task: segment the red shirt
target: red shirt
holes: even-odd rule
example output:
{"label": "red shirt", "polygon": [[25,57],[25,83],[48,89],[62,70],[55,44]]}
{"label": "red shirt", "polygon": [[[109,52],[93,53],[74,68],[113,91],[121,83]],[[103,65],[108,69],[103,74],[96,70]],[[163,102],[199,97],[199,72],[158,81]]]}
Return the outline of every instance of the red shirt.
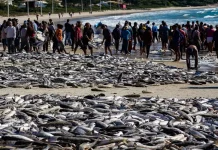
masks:
{"label": "red shirt", "polygon": [[76,40],[81,40],[82,39],[82,35],[81,28],[77,27],[75,27],[75,40],[78,41]]}
{"label": "red shirt", "polygon": [[180,31],[184,36],[185,38],[186,36],[185,30],[184,32],[181,28]]}
{"label": "red shirt", "polygon": [[207,32],[207,37],[213,37],[213,35],[215,31],[212,29],[208,29]]}

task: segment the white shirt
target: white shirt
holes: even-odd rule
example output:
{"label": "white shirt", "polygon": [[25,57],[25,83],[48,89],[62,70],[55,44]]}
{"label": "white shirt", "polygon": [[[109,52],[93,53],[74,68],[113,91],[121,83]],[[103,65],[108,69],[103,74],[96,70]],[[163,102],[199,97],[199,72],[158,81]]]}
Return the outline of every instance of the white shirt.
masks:
{"label": "white shirt", "polygon": [[6,37],[7,38],[16,38],[16,28],[13,26],[9,26],[5,29]]}
{"label": "white shirt", "polygon": [[22,28],[20,32],[20,37],[26,37],[27,28]]}

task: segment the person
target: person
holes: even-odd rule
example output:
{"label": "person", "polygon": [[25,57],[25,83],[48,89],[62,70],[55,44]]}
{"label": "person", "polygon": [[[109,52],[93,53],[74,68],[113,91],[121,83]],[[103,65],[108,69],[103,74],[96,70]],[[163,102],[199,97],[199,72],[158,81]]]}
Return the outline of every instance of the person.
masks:
{"label": "person", "polygon": [[51,12],[49,12],[49,19],[51,15]]}
{"label": "person", "polygon": [[80,47],[84,52],[85,54],[84,47],[82,40],[82,31],[81,27],[82,29],[82,25],[81,21],[77,21],[75,29],[74,33],[75,32],[74,38],[75,42],[75,44],[74,55],[76,52],[79,45]]}
{"label": "person", "polygon": [[49,38],[49,33],[48,26],[47,22],[44,22],[43,25],[43,32],[42,32],[45,38],[43,46],[43,51],[44,51],[48,52]]}
{"label": "person", "polygon": [[105,54],[108,54],[108,50],[109,51],[111,56],[112,56],[112,52],[110,48],[111,44],[112,38],[110,31],[106,26],[106,25],[103,24],[101,27],[103,30],[103,38],[102,45],[105,41]]}
{"label": "person", "polygon": [[176,57],[174,61],[179,61],[181,56],[180,53],[179,46],[180,48],[180,33],[177,25],[173,25],[173,32],[172,43],[172,47],[175,52]]}
{"label": "person", "polygon": [[195,68],[197,71],[198,65],[198,50],[196,46],[195,45],[191,45],[187,48],[186,53],[186,62],[188,71],[190,68],[191,70],[190,56],[195,57]]}
{"label": "person", "polygon": [[132,47],[133,31],[132,30],[131,22],[129,22],[128,21],[127,26],[128,31],[129,29],[130,35],[128,43],[128,53],[131,53]]}
{"label": "person", "polygon": [[192,41],[193,39],[192,44],[196,46],[199,51],[200,49],[201,43],[201,39],[200,35],[199,28],[198,26],[195,26],[194,30],[192,32]]}
{"label": "person", "polygon": [[72,30],[71,31],[71,40],[72,42],[71,46],[72,52],[74,50],[75,40],[75,36],[74,38],[75,34],[75,28],[73,23],[71,26]]}
{"label": "person", "polygon": [[63,35],[62,30],[63,26],[60,24],[58,24],[57,27],[55,34],[56,38],[58,42],[58,52],[60,53],[61,52],[65,52],[67,55],[66,49],[65,51],[64,45],[62,39],[63,41]]}
{"label": "person", "polygon": [[16,37],[14,43],[14,52],[19,51],[20,41],[20,35],[19,37],[20,33],[19,35],[20,28],[18,24],[18,20],[16,19],[14,19],[12,23],[13,25],[16,29]]}
{"label": "person", "polygon": [[58,16],[60,20],[60,15],[62,14],[58,13]]}
{"label": "person", "polygon": [[153,38],[152,42],[154,43],[156,38],[157,42],[158,40],[158,35],[157,37],[158,33],[158,29],[154,22],[152,24],[152,28]]}
{"label": "person", "polygon": [[141,24],[139,25],[138,34],[138,39],[140,46],[140,56],[142,56],[142,55],[145,51],[145,47],[143,41],[144,43],[144,33],[146,29],[145,25]]}
{"label": "person", "polygon": [[32,23],[33,23],[33,28],[36,33],[38,30],[38,23],[35,19]]}
{"label": "person", "polygon": [[150,27],[151,29],[150,22],[149,20],[148,20],[145,25],[146,25],[146,28]]}
{"label": "person", "polygon": [[174,31],[173,30],[173,26],[170,26],[169,32],[168,41],[169,45],[168,43],[168,47],[169,51],[171,49],[173,49],[172,40]]}
{"label": "person", "polygon": [[182,55],[185,50],[186,42],[186,41],[187,37],[186,39],[187,35],[186,32],[182,30],[182,26],[180,25],[178,25],[178,30],[180,33],[180,57],[182,60]]}
{"label": "person", "polygon": [[150,51],[150,47],[152,43],[152,38],[153,40],[152,35],[151,28],[149,27],[147,27],[144,33],[144,41],[143,41],[146,48],[147,55],[146,58],[148,58]]}
{"label": "person", "polygon": [[211,54],[213,50],[213,45],[212,44],[213,40],[213,36],[214,32],[212,24],[211,26],[210,24],[209,28],[206,33],[208,48],[208,50]]}
{"label": "person", "polygon": [[115,41],[115,44],[116,54],[119,50],[119,44],[121,36],[121,34],[120,29],[118,24],[117,24],[112,33],[112,35]]}
{"label": "person", "polygon": [[89,42],[93,40],[94,36],[94,31],[91,27],[90,23],[86,23],[85,26],[83,34],[83,37],[84,51],[85,56],[87,53],[86,51],[88,47],[91,53],[92,56],[93,54],[93,48],[87,44],[89,43]]}
{"label": "person", "polygon": [[204,49],[204,45],[206,38],[206,31],[204,27],[203,22],[200,22],[199,29],[201,41],[201,49],[203,50]]}
{"label": "person", "polygon": [[30,20],[28,27],[27,28],[26,35],[28,39],[28,43],[27,41],[28,47],[29,49],[26,51],[31,52],[32,52],[33,44],[34,44],[36,39],[35,40],[35,35],[36,33],[33,26],[33,22],[31,21]]}
{"label": "person", "polygon": [[162,48],[165,52],[166,51],[168,42],[169,29],[166,23],[166,22],[163,21],[162,26],[160,29],[161,34]]}
{"label": "person", "polygon": [[3,51],[6,51],[7,43],[5,29],[6,31],[7,25],[6,20],[4,20],[2,25],[1,26],[0,31],[1,29],[1,38],[3,47]]}
{"label": "person", "polygon": [[36,14],[36,18],[38,22],[39,14]]}
{"label": "person", "polygon": [[187,44],[190,45],[193,43],[192,34],[193,33],[192,29],[190,25],[187,25]]}
{"label": "person", "polygon": [[218,59],[218,25],[216,25],[216,30],[213,35],[213,44],[212,45],[216,46],[214,48]]}
{"label": "person", "polygon": [[137,22],[134,22],[134,26],[132,27],[133,37],[134,45],[133,46],[133,50],[137,50],[135,49],[137,42],[137,38],[138,34],[137,36],[138,32],[137,34],[138,31]]}
{"label": "person", "polygon": [[124,26],[124,27],[121,33],[121,37],[123,41],[122,45],[122,49],[121,54],[124,50],[125,55],[129,54],[128,53],[128,47],[129,41],[128,43],[130,36],[131,38],[131,34],[130,31],[129,31],[127,26]]}
{"label": "person", "polygon": [[8,53],[11,54],[15,53],[14,49],[15,50],[14,44],[16,36],[16,29],[13,25],[12,27],[12,23],[13,22],[9,21],[9,25],[6,29],[5,31],[8,44]]}
{"label": "person", "polygon": [[64,26],[65,26],[65,31],[64,29],[65,33],[65,37],[66,35],[65,40],[65,45],[70,45],[70,47],[72,43],[71,39],[71,35],[72,29],[70,22],[69,24],[69,19],[67,19],[67,21]]}
{"label": "person", "polygon": [[26,35],[27,31],[27,24],[25,20],[24,23],[21,27],[20,31],[21,45],[19,52],[20,51],[21,53],[24,48],[26,51],[27,52],[29,48],[28,47],[28,43],[27,45],[28,40]]}

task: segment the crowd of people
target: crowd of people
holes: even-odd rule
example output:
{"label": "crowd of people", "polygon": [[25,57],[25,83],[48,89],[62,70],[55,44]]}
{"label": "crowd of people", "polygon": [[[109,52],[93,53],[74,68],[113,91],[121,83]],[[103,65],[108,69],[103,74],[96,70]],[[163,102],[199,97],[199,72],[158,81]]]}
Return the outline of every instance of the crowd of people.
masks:
{"label": "crowd of people", "polygon": [[[38,51],[38,45],[42,46],[45,52],[49,50],[49,45],[52,46],[53,52],[54,54],[57,50],[59,54],[60,53],[67,53],[65,49],[65,45],[70,45],[72,49],[75,53],[79,45],[83,51],[86,56],[86,50],[88,47],[91,51],[91,55],[93,52],[92,47],[88,46],[88,42],[92,40],[94,36],[94,31],[89,23],[86,23],[82,29],[82,24],[79,20],[75,25],[70,23],[69,18],[64,25],[58,24],[55,26],[51,18],[48,22],[44,21],[40,23],[36,20],[32,21],[29,19],[23,22],[23,24],[19,24],[17,19],[10,19],[6,20],[5,19],[0,27],[0,38],[2,42],[3,47],[3,51],[7,51],[5,50],[8,49],[8,53],[11,54],[24,51],[23,50],[27,52]],[[38,36],[39,34],[43,35],[43,40],[39,39]],[[65,42],[63,40],[65,35]],[[52,41],[53,47],[51,44]]]}
{"label": "crowd of people", "polygon": [[[148,59],[151,45],[156,42],[162,42],[162,50],[172,49],[175,53],[175,61],[179,61],[183,57],[183,53],[188,54],[185,56],[192,56],[195,54],[187,53],[186,49],[191,45],[195,46],[198,52],[204,49],[208,49],[209,53],[215,50],[218,58],[218,25],[215,30],[212,25],[206,24],[202,22],[187,21],[187,23],[182,25],[178,24],[169,27],[164,20],[159,27],[154,23],[150,24],[150,21],[139,24],[135,21],[133,25],[128,21],[126,21],[123,26],[118,23],[111,33],[107,25],[103,24],[101,26],[103,37],[102,45],[104,42],[105,51],[106,55],[109,52],[112,56],[111,44],[114,43],[116,52],[120,51],[126,55],[131,54],[131,51],[137,49],[137,44],[139,45],[139,49],[141,57],[145,54]],[[4,20],[0,28],[2,42],[4,52],[8,47],[8,53],[15,53],[24,50],[27,52],[38,51],[37,46],[33,45],[39,41],[37,38],[37,33],[39,32],[44,35],[44,40],[41,42],[43,46],[43,51],[47,51],[52,40],[53,44],[52,48],[54,53],[57,51],[60,53],[67,53],[64,46],[68,45],[71,46],[72,51],[76,52],[79,46],[86,56],[88,48],[92,56],[93,53],[93,47],[88,43],[94,39],[94,30],[90,23],[85,23],[83,26],[81,21],[77,21],[75,25],[70,23],[69,18],[64,25],[58,24],[55,26],[52,20],[39,22],[35,20],[31,21],[30,19],[24,21],[22,25],[19,24],[17,19]],[[122,41],[122,46],[120,49],[120,44]]]}

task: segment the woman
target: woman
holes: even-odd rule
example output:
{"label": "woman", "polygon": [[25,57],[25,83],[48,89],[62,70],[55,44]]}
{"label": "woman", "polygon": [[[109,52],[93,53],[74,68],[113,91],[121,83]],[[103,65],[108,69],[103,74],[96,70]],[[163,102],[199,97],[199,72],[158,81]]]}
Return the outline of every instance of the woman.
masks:
{"label": "woman", "polygon": [[26,35],[28,39],[28,43],[27,41],[28,45],[27,47],[29,48],[28,51],[28,52],[32,52],[33,44],[34,44],[36,40],[35,37],[35,33],[33,25],[33,22],[29,22],[29,26],[28,24]]}
{"label": "woman", "polygon": [[5,31],[7,27],[6,22],[6,20],[4,20],[2,25],[1,26],[0,30],[1,32],[1,38],[3,46],[3,51],[6,51],[6,45],[7,47],[6,39],[6,35]]}
{"label": "woman", "polygon": [[213,49],[213,43],[212,45],[213,40],[213,36],[215,31],[214,30],[212,25],[210,25],[210,26],[206,33],[207,38],[208,50],[208,51],[212,53]]}
{"label": "woman", "polygon": [[59,24],[57,25],[57,29],[55,33],[55,34],[58,44],[58,52],[60,53],[61,52],[65,52],[67,55],[66,49],[65,51],[64,45],[62,39],[63,41],[63,30],[62,32],[63,25]]}
{"label": "woman", "polygon": [[153,40],[152,35],[151,28],[149,27],[148,26],[144,33],[144,45],[146,46],[146,50],[147,54],[146,58],[148,58],[150,51],[150,47],[152,43],[152,38]]}

